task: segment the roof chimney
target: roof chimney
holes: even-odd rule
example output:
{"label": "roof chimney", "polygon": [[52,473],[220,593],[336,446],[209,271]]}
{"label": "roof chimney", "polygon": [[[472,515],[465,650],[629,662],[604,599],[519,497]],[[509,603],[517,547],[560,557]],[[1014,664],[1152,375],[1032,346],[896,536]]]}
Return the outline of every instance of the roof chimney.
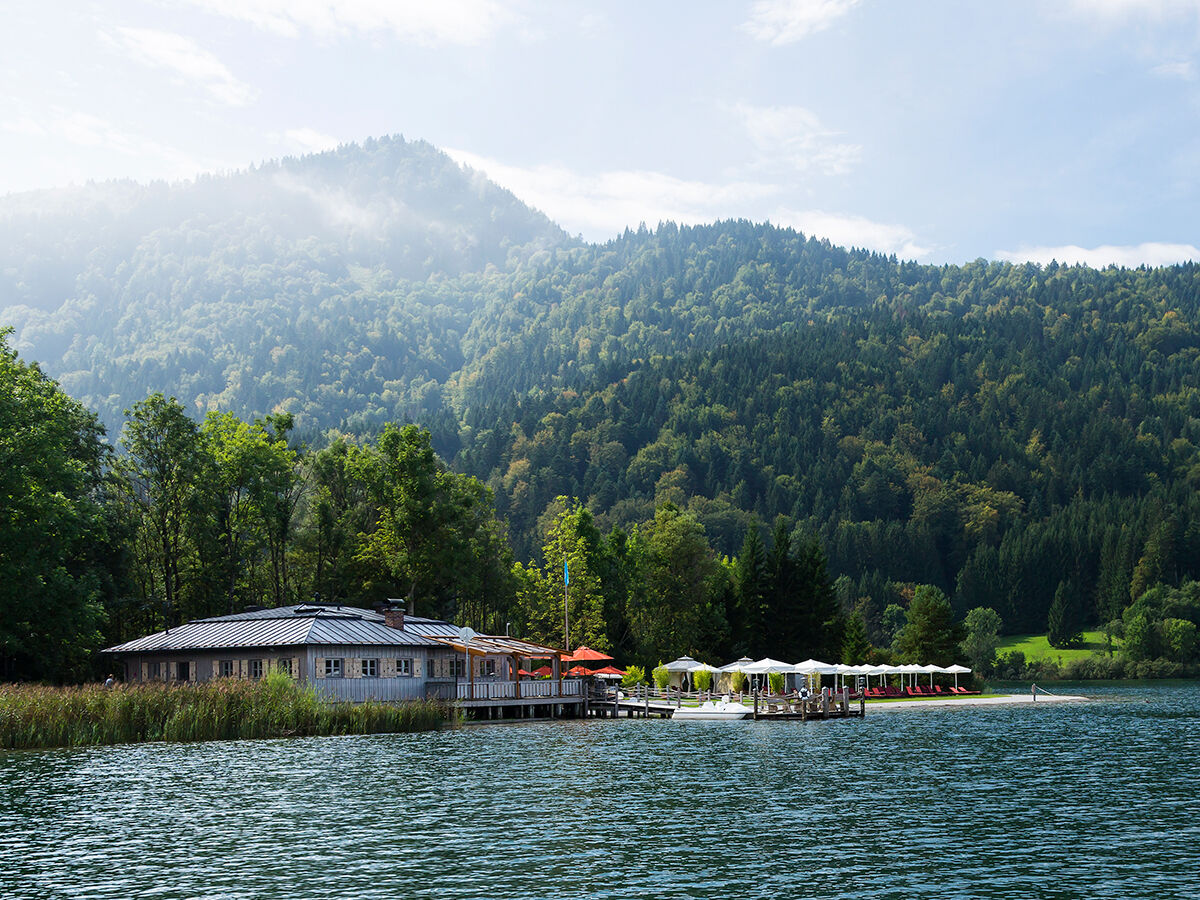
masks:
{"label": "roof chimney", "polygon": [[399,630],[403,630],[404,626],[405,612],[404,602],[400,600],[389,599],[382,609],[384,624],[388,627]]}

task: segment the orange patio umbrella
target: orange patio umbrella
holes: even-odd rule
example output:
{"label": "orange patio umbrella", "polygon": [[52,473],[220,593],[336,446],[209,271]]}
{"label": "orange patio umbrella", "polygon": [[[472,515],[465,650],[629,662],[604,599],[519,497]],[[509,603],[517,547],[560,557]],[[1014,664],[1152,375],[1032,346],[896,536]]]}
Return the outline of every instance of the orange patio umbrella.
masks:
{"label": "orange patio umbrella", "polygon": [[585,646],[579,646],[572,654],[565,658],[566,661],[575,663],[584,662],[613,661],[613,657]]}
{"label": "orange patio umbrella", "polygon": [[610,665],[608,665],[601,668],[594,670],[592,674],[597,675],[610,675],[623,677],[626,673],[622,670]]}

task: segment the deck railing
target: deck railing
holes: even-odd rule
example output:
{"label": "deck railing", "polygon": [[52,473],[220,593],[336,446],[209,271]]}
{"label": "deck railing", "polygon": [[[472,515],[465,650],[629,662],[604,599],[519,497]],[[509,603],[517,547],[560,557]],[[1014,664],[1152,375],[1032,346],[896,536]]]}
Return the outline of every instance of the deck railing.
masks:
{"label": "deck railing", "polygon": [[[491,700],[514,699],[518,697],[517,682],[496,680],[492,681],[458,682],[457,687],[457,697],[461,700]],[[574,680],[565,680],[560,683],[552,680],[545,681],[520,681],[519,686],[519,695],[520,699],[535,698],[579,697],[581,693],[581,682]]]}

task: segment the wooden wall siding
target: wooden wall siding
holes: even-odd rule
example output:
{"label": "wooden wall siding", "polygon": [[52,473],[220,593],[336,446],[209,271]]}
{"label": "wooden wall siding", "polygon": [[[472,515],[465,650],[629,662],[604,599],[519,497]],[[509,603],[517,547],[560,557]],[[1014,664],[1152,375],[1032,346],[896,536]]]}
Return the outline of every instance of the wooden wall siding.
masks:
{"label": "wooden wall siding", "polygon": [[316,688],[319,695],[328,699],[358,702],[369,700],[392,701],[399,700],[422,699],[426,696],[426,685],[423,679],[409,678],[338,678],[322,680]]}
{"label": "wooden wall siding", "polygon": [[[250,659],[262,659],[264,675],[278,667],[281,660],[291,658],[293,678],[316,685],[319,693],[332,699],[360,702],[368,699],[387,700],[419,699],[436,694],[440,688],[429,684],[431,678],[441,678],[454,690],[448,661],[459,656],[452,651],[433,651],[433,667],[426,662],[432,648],[398,647],[394,648],[346,646],[306,646],[272,654],[245,649],[232,651],[227,654],[199,651],[191,655],[167,655],[127,660],[127,677],[144,682],[150,680],[150,666],[159,663],[161,680],[178,682],[178,663],[189,662],[189,681],[205,681],[220,677],[221,660],[230,660],[235,678],[249,678]],[[343,660],[343,677],[325,678],[325,658],[337,658]],[[378,659],[378,677],[362,677],[361,659]],[[398,676],[397,663],[399,659],[411,660],[412,676]]]}

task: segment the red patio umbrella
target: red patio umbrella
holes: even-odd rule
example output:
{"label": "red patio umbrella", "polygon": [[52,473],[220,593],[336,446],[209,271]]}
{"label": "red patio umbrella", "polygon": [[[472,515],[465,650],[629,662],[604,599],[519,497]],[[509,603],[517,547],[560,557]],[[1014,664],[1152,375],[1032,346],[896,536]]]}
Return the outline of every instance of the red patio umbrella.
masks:
{"label": "red patio umbrella", "polygon": [[568,676],[586,676],[596,674],[592,671],[583,666],[575,666],[564,673]]}
{"label": "red patio umbrella", "polygon": [[583,662],[612,661],[613,657],[585,646],[579,646],[572,654],[565,658],[567,662]]}
{"label": "red patio umbrella", "polygon": [[552,668],[548,665],[544,665],[534,670],[531,674],[536,677],[550,677],[553,673]]}
{"label": "red patio umbrella", "polygon": [[599,675],[607,675],[624,676],[626,673],[622,670],[613,666],[609,665],[598,669],[594,670],[592,674]]}

